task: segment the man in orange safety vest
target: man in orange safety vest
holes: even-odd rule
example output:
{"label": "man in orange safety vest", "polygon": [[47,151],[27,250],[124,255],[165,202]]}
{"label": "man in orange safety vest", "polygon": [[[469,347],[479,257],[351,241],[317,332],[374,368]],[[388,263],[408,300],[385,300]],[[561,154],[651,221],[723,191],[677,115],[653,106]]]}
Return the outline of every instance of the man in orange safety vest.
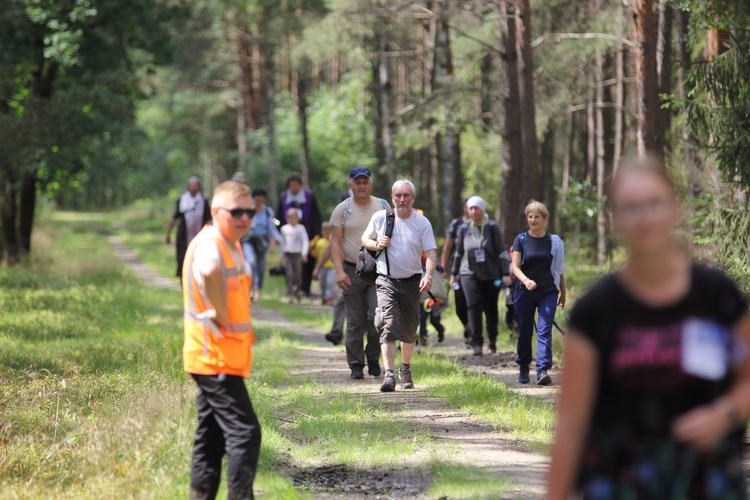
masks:
{"label": "man in orange safety vest", "polygon": [[196,381],[198,388],[197,402],[198,422],[193,449],[190,500],[215,499],[220,483],[223,455],[227,454],[228,484],[228,499],[252,499],[254,479],[261,447],[261,429],[244,382],[250,372],[254,337],[251,324],[250,303],[252,272],[244,260],[239,240],[249,231],[254,211],[249,188],[243,183],[228,181],[219,185],[214,192],[211,209],[213,225],[206,225],[188,246],[183,269],[184,332],[184,368]]}

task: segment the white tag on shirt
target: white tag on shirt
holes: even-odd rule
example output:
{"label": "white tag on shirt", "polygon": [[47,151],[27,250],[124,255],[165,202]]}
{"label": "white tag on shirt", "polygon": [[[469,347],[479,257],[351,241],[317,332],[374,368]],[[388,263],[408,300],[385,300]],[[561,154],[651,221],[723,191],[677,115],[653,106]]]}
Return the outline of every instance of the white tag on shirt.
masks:
{"label": "white tag on shirt", "polygon": [[477,263],[482,263],[486,261],[485,249],[476,249],[475,252],[475,259]]}
{"label": "white tag on shirt", "polygon": [[721,326],[714,322],[692,318],[685,321],[682,332],[682,344],[681,348],[682,360],[682,368],[686,374],[709,380],[720,380],[726,375],[729,363],[729,356],[726,344],[726,333]]}

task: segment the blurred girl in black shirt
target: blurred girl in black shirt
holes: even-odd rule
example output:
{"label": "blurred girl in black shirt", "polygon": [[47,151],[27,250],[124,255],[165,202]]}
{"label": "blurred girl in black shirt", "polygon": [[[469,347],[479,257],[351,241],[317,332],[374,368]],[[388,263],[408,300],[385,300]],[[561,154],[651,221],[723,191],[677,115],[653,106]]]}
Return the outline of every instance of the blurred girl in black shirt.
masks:
{"label": "blurred girl in black shirt", "polygon": [[742,440],[750,406],[750,327],[745,302],[733,283],[721,273],[695,263],[672,235],[683,216],[674,185],[660,162],[643,158],[621,168],[613,178],[609,194],[613,226],[628,250],[629,258],[621,270],[601,280],[578,302],[571,314],[565,349],[565,368],[558,408],[558,421],[548,487],[550,499],[565,499],[576,489],[590,499],[629,498],[667,499],[674,498],[747,498],[742,461]]}

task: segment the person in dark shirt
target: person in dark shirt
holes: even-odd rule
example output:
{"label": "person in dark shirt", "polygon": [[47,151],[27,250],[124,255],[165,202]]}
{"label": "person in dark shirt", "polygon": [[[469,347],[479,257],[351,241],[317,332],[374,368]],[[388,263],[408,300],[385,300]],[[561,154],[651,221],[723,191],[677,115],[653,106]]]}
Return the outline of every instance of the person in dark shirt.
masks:
{"label": "person in dark shirt", "polygon": [[694,499],[747,498],[742,459],[743,436],[750,409],[750,322],[745,301],[733,283],[719,272],[693,262],[684,245],[675,240],[674,232],[683,216],[675,188],[661,162],[645,158],[623,165],[612,180],[609,195],[613,226],[628,250],[628,258],[621,270],[600,280],[575,306],[571,313],[565,345],[565,368],[548,486],[550,499],[566,499],[577,489],[585,498]]}
{"label": "person in dark shirt", "polygon": [[514,297],[514,310],[518,323],[517,362],[519,366],[519,383],[525,384],[530,382],[529,368],[532,358],[532,350],[531,345],[535,315],[538,311],[537,340],[537,385],[548,385],[553,382],[547,372],[552,367],[552,328],[557,307],[564,307],[566,299],[566,290],[564,276],[565,258],[563,242],[559,236],[547,233],[545,227],[550,215],[544,204],[533,200],[525,209],[529,230],[518,235],[514,240],[512,253],[513,271],[517,279]]}

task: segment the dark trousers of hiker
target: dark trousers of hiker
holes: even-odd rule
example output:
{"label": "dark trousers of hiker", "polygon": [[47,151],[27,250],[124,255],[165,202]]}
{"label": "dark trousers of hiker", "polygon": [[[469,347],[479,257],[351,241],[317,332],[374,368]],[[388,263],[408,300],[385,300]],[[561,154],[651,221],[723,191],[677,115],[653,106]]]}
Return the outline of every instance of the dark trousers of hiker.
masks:
{"label": "dark trousers of hiker", "polygon": [[483,336],[483,314],[486,318],[487,326],[487,336],[490,344],[494,345],[498,336],[498,324],[499,320],[498,305],[499,289],[494,284],[494,280],[481,280],[472,275],[461,275],[461,286],[464,291],[468,307],[468,316],[470,328],[472,334],[471,345],[475,347],[482,347],[484,343]]}
{"label": "dark trousers of hiker", "polygon": [[284,256],[285,271],[287,284],[287,290],[290,297],[295,298],[299,298],[302,292],[303,272],[303,268],[302,257],[300,253],[285,253]]}
{"label": "dark trousers of hiker", "polygon": [[532,341],[535,315],[538,311],[537,338],[537,360],[536,364],[537,370],[549,370],[552,366],[552,329],[556,311],[558,296],[558,291],[554,285],[543,290],[537,289],[529,292],[519,281],[515,294],[515,311],[518,324],[518,338],[516,363],[523,367],[528,367],[532,359]]}
{"label": "dark trousers of hiker", "polygon": [[459,285],[459,289],[454,291],[454,295],[455,311],[457,316],[466,330],[466,328],[469,324],[468,307],[464,290],[461,281],[460,276],[458,281]]}
{"label": "dark trousers of hiker", "polygon": [[193,374],[198,387],[197,406],[198,422],[193,449],[191,476],[191,497],[203,499],[215,499],[220,483],[223,455],[227,454],[227,467],[228,497],[235,499],[253,499],[253,485],[261,448],[261,429],[242,377],[220,375],[210,376]]}
{"label": "dark trousers of hiker", "polygon": [[[345,261],[344,269],[350,280],[350,286],[343,292],[347,323],[345,344],[348,363],[350,367],[358,366],[364,367],[366,362],[369,367],[379,363],[380,351],[379,335],[376,330],[374,322],[377,300],[376,285],[362,280],[356,273],[356,266]],[[367,340],[366,347],[364,341],[365,336]]]}

